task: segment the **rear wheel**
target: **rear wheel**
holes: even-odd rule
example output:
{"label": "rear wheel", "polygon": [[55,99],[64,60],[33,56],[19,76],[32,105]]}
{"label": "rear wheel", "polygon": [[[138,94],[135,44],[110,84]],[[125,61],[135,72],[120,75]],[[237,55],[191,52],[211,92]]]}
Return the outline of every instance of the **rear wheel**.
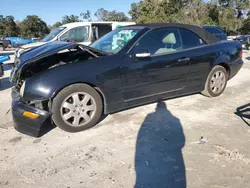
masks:
{"label": "rear wheel", "polygon": [[54,98],[52,106],[52,119],[57,126],[62,129],[68,132],[77,132],[85,130],[95,125],[100,120],[102,113],[103,109],[103,105],[102,100],[100,96],[96,90],[88,85],[84,84],[75,84],[70,86],[69,86],[64,89]]}
{"label": "rear wheel", "polygon": [[203,95],[210,97],[216,97],[221,95],[224,91],[226,87],[228,79],[228,74],[225,68],[219,65],[218,65],[214,67],[209,74],[206,81],[204,90],[202,92]]}

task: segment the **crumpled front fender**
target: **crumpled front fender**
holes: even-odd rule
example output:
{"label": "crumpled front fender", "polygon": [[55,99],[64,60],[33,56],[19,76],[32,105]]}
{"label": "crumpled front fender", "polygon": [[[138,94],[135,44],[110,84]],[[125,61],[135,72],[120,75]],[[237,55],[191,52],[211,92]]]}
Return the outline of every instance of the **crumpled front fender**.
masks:
{"label": "crumpled front fender", "polygon": [[54,69],[49,70],[45,72],[38,74],[26,79],[26,81],[23,98],[25,101],[42,100],[49,100],[55,97],[56,94],[62,89],[72,84],[79,83],[87,82],[91,83],[95,83],[95,81],[89,79],[89,76],[85,75],[85,77],[82,72],[78,71],[78,72],[68,69],[62,66],[63,67],[58,67]]}

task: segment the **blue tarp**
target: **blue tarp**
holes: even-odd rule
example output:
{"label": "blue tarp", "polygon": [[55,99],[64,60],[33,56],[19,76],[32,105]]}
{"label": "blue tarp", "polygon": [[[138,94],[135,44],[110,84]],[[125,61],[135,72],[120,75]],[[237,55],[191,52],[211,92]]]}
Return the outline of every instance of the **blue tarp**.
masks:
{"label": "blue tarp", "polygon": [[2,64],[4,62],[9,60],[10,59],[9,56],[0,56],[0,64]]}
{"label": "blue tarp", "polygon": [[0,51],[0,56],[7,56],[14,55],[16,53],[12,51],[8,52],[1,53]]}

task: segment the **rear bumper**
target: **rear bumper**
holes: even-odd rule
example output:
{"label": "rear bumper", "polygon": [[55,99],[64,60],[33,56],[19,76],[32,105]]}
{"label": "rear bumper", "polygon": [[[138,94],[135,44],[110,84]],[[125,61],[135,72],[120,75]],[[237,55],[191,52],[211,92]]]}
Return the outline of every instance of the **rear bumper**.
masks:
{"label": "rear bumper", "polygon": [[243,65],[243,61],[241,58],[239,59],[230,65],[230,75],[229,79],[233,78],[239,71],[242,67]]}
{"label": "rear bumper", "polygon": [[[25,103],[21,101],[19,97],[15,97],[11,96],[13,97],[12,104],[12,114],[14,122],[14,128],[18,131],[25,134],[36,137],[39,137],[39,134],[42,127],[45,123],[50,117],[51,115],[49,112],[42,110],[36,108]],[[39,117],[35,119],[32,119],[23,115],[23,113],[26,111],[31,112],[39,115]]]}

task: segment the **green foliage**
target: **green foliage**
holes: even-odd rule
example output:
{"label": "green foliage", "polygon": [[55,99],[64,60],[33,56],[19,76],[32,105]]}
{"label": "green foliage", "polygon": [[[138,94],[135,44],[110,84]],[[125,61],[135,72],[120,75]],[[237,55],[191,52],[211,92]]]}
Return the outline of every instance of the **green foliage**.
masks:
{"label": "green foliage", "polygon": [[51,28],[52,29],[56,28],[62,25],[63,25],[62,22],[59,21],[55,23]]}
{"label": "green foliage", "polygon": [[[80,16],[75,15],[71,14],[73,15],[67,15],[63,16],[61,21],[56,22],[51,28],[52,29],[56,28],[62,25],[75,22],[79,22],[83,21],[78,17]],[[81,16],[83,16],[82,14],[84,13],[82,13]]]}
{"label": "green foliage", "polygon": [[20,34],[21,36],[26,38],[39,37],[44,36],[44,35],[49,33],[49,30],[47,24],[37,16],[35,15],[29,15],[21,22],[20,22],[18,26],[20,30]]}
{"label": "green foliage", "polygon": [[115,21],[122,22],[127,21],[130,19],[124,14],[126,13],[120,12],[118,12],[114,10],[112,11],[108,11],[102,8],[100,9],[98,9],[95,14],[94,14],[98,21]]}
{"label": "green foliage", "polygon": [[[108,11],[102,8],[100,9],[98,9],[94,15],[97,19],[99,21],[116,21],[120,22],[127,21],[130,19],[122,12],[112,11]],[[67,16],[69,15],[67,15],[63,17],[61,21],[56,22],[52,27],[53,28],[59,27],[60,26],[64,24],[75,22],[88,21],[92,21],[93,19],[89,10],[87,10],[87,11],[80,14],[80,16],[74,15]]]}
{"label": "green foliage", "polygon": [[140,16],[140,14],[139,5],[141,4],[137,3],[132,3],[131,6],[131,11],[130,9],[129,13],[131,16],[132,20],[138,20]]}
{"label": "green foliage", "polygon": [[4,17],[3,15],[0,15],[0,39],[1,37],[12,36],[18,36],[19,31],[17,26],[14,20],[14,17],[12,16],[8,16]]}
{"label": "green foliage", "polygon": [[191,24],[202,25],[218,25],[222,27],[228,34],[235,34],[239,32],[243,24],[243,22],[246,17],[246,12],[250,9],[250,4],[248,0],[144,0],[137,3],[131,4],[131,9],[129,13],[134,21],[138,23],[166,22],[175,22]]}
{"label": "green foliage", "polygon": [[[167,22],[175,22],[200,25],[218,25],[224,29],[229,34],[250,34],[250,17],[247,19],[247,12],[249,15],[250,5],[250,0],[142,0],[137,3],[132,3],[131,8],[129,12],[131,19],[137,23]],[[37,15],[29,16],[20,23],[15,22],[13,16],[5,16],[0,15],[0,37],[12,36],[16,36],[20,35],[24,37],[40,37],[49,32],[49,29],[52,29],[68,23],[94,20],[101,21],[117,21],[121,22],[130,20],[125,13],[113,10],[114,11],[109,11],[100,7],[95,13],[92,18],[91,12],[88,10],[79,15],[66,15],[59,21],[49,28]]]}
{"label": "green foliage", "polygon": [[250,35],[250,16],[248,19],[244,20],[243,25],[241,28],[241,33],[243,34]]}
{"label": "green foliage", "polygon": [[80,22],[81,21],[79,17],[80,16],[72,15],[74,14],[67,16],[69,15],[66,15],[64,16],[61,22],[63,24],[71,23],[76,22]]}
{"label": "green foliage", "polygon": [[88,9],[87,11],[80,14],[81,17],[82,15],[83,20],[92,21],[91,14],[91,13]]}

